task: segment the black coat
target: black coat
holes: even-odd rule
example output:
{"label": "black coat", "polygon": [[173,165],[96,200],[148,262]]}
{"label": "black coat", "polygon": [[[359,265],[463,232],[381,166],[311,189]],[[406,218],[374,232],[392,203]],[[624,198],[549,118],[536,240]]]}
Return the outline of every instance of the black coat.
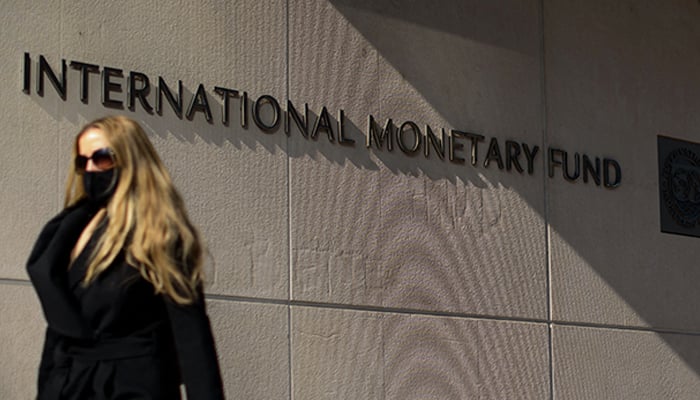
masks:
{"label": "black coat", "polygon": [[82,231],[97,211],[88,205],[82,204],[65,210],[48,222],[33,248],[26,268],[39,297],[48,326],[39,370],[38,399],[72,400],[115,399],[180,399],[179,383],[184,382],[189,400],[223,399],[223,391],[214,343],[202,293],[193,305],[179,306],[164,295],[155,295],[153,286],[148,282],[120,256],[87,287],[82,283],[90,254],[105,226],[99,227],[69,270],[70,253]]}

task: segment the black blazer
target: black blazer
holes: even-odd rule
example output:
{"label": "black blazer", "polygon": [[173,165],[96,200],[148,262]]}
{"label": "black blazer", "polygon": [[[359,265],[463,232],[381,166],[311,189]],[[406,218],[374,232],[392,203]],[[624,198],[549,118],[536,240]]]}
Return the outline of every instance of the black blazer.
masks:
{"label": "black blazer", "polygon": [[155,294],[153,286],[120,256],[87,287],[82,283],[89,256],[104,228],[99,226],[85,248],[68,269],[70,253],[82,231],[97,210],[83,203],[65,210],[48,222],[39,236],[28,261],[27,270],[38,295],[48,326],[39,370],[38,399],[74,400],[130,398],[147,399],[180,399],[179,384],[184,382],[189,400],[223,399],[223,390],[214,343],[202,293],[192,305],[180,306],[165,296]]}

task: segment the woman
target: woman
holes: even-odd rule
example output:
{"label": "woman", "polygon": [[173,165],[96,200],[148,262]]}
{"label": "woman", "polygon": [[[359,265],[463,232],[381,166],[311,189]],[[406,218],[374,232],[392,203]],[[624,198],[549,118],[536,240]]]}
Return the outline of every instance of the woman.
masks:
{"label": "woman", "polygon": [[125,117],[117,116],[100,119],[86,125],[76,137],[67,185],[64,210],[50,221],[42,231],[31,253],[27,268],[40,300],[48,326],[39,372],[38,399],[180,399],[180,382],[184,383],[188,400],[224,398],[214,343],[202,293],[202,249],[197,231],[188,219],[182,199],[174,187],[168,173],[143,130],[136,122]]}

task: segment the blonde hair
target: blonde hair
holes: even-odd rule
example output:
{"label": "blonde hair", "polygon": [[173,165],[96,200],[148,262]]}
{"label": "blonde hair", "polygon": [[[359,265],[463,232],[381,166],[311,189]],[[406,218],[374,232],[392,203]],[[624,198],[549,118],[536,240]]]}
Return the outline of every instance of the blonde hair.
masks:
{"label": "blonde hair", "polygon": [[[124,116],[111,116],[96,120],[86,125],[75,138],[73,149],[73,160],[78,154],[78,142],[83,133],[91,129],[101,130],[114,153],[119,176],[115,192],[106,207],[107,227],[90,257],[84,283],[88,284],[105,271],[123,249],[128,264],[138,270],[143,278],[154,286],[156,293],[163,293],[179,304],[190,304],[196,299],[202,280],[203,249],[198,232],[188,218],[183,200],[173,184],[170,176],[144,131],[138,123]],[[71,162],[66,188],[65,207],[72,206],[87,197],[80,174]]]}

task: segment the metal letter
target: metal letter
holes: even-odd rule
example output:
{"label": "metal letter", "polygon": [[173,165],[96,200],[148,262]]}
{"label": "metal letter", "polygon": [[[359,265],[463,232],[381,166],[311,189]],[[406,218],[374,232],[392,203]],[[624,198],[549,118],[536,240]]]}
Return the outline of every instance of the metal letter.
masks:
{"label": "metal letter", "polygon": [[425,132],[426,139],[426,143],[424,149],[424,154],[427,159],[429,157],[430,147],[432,146],[435,150],[441,160],[444,160],[445,147],[444,140],[445,133],[444,128],[441,131],[441,135],[439,138],[434,134],[429,125],[426,125],[426,134]]}
{"label": "metal letter", "polygon": [[567,152],[563,152],[563,159],[564,177],[568,180],[573,182],[579,178],[580,174],[580,155],[576,152],[574,157],[575,169],[573,175],[569,174],[568,157]]}
{"label": "metal letter", "polygon": [[247,129],[248,125],[248,112],[247,110],[248,96],[247,92],[244,91],[241,100],[240,104],[241,120],[241,127]]}
{"label": "metal letter", "polygon": [[510,171],[513,165],[520,174],[524,171],[519,162],[519,156],[521,152],[519,143],[513,141],[507,140],[506,143],[506,170]]}
{"label": "metal letter", "polygon": [[102,73],[101,99],[103,106],[122,109],[123,107],[123,102],[119,100],[110,99],[110,92],[122,92],[122,88],[120,83],[113,82],[109,79],[112,77],[123,77],[123,70],[108,67],[104,67]]}
{"label": "metal letter", "polygon": [[549,148],[549,155],[548,166],[549,176],[551,179],[554,175],[554,169],[556,165],[561,166],[562,164],[561,160],[555,159],[555,155],[557,154],[561,155],[566,154],[561,150],[553,148]]}
{"label": "metal letter", "polygon": [[[263,95],[258,98],[254,104],[253,111],[253,119],[255,123],[259,128],[265,132],[270,132],[276,129],[280,122],[280,118],[281,110],[279,104],[275,98],[269,95]],[[269,125],[264,123],[261,118],[260,114],[260,110],[263,104],[270,104],[273,110],[273,122]]]}
{"label": "metal letter", "polygon": [[331,119],[326,107],[324,106],[319,116],[316,121],[311,133],[311,138],[315,140],[317,137],[319,130],[323,130],[326,131],[328,138],[330,142],[334,142],[334,136],[332,128]]}
{"label": "metal letter", "polygon": [[[622,173],[620,164],[616,160],[612,159],[605,158],[603,162],[604,164],[604,187],[612,189],[619,187],[621,183]],[[610,174],[610,170],[611,166],[615,172],[615,179],[611,181]]]}
{"label": "metal letter", "polygon": [[177,100],[163,78],[159,76],[158,80],[158,84],[156,88],[157,93],[156,98],[156,112],[162,116],[162,105],[163,93],[178,118],[182,119],[183,111],[182,81],[178,80]]}
{"label": "metal letter", "polygon": [[459,132],[471,140],[471,157],[470,161],[472,166],[476,166],[478,158],[478,142],[482,141],[486,138],[482,135],[469,132]]}
{"label": "metal letter", "polygon": [[76,61],[71,61],[70,65],[71,67],[80,71],[80,99],[82,103],[87,104],[89,100],[89,72],[99,73],[99,66],[94,64],[90,64]]}
{"label": "metal letter", "polygon": [[[410,121],[405,121],[401,126],[397,134],[397,143],[399,147],[405,154],[412,155],[420,149],[422,135],[418,126],[414,122]],[[414,138],[413,147],[407,147],[404,140],[405,126],[408,126],[413,134]]]}
{"label": "metal letter", "polygon": [[40,54],[39,59],[39,65],[37,77],[37,94],[43,97],[44,91],[44,76],[46,75],[51,83],[59,95],[61,99],[66,100],[66,63],[65,59],[60,60],[62,65],[61,72],[61,77],[60,81],[44,57]]}
{"label": "metal letter", "polygon": [[497,162],[499,170],[504,168],[502,157],[497,139],[497,138],[493,137],[490,142],[486,157],[483,166],[488,167],[491,161],[494,160]]}
{"label": "metal letter", "polygon": [[449,142],[449,160],[454,163],[463,164],[465,161],[465,159],[456,155],[456,151],[463,149],[464,145],[461,143],[456,143],[455,140],[459,137],[466,137],[465,133],[455,130],[451,130],[451,133],[448,138]]}
{"label": "metal letter", "polygon": [[305,112],[305,116],[303,119],[299,114],[299,113],[290,100],[288,100],[287,105],[287,113],[285,121],[285,133],[289,136],[291,127],[290,120],[290,116],[292,120],[293,119],[297,127],[301,133],[305,138],[308,138],[308,132],[309,110],[307,102],[304,104]]}
{"label": "metal letter", "polygon": [[345,126],[344,122],[345,118],[344,111],[340,108],[338,119],[338,132],[339,130],[338,139],[339,143],[343,145],[354,146],[355,140],[345,137]]}
{"label": "metal letter", "polygon": [[393,151],[393,142],[394,132],[392,119],[388,119],[385,127],[381,134],[377,133],[378,129],[374,118],[370,113],[369,118],[368,126],[369,124],[368,133],[366,139],[366,147],[370,148],[373,141],[377,144],[374,145],[379,149],[383,148],[384,140],[386,139],[388,151]]}
{"label": "metal letter", "polygon": [[214,90],[217,94],[221,95],[223,100],[222,109],[222,123],[228,127],[230,118],[229,99],[232,97],[238,97],[239,93],[236,89],[231,89],[215,86]]}
{"label": "metal letter", "polygon": [[195,112],[204,112],[207,122],[212,122],[212,115],[205,89],[203,84],[199,84],[198,88],[195,94],[192,98],[186,114],[187,120],[192,120]]}
{"label": "metal letter", "polygon": [[[153,112],[153,107],[148,102],[147,97],[150,93],[150,80],[145,74],[134,71],[129,72],[129,78],[127,86],[127,107],[133,112],[135,108],[135,99],[138,98],[141,105],[147,113],[152,114]],[[142,82],[143,86],[137,89],[136,85],[137,81]]]}
{"label": "metal letter", "polygon": [[587,155],[583,154],[583,179],[584,183],[588,183],[589,177],[590,172],[596,185],[600,186],[601,181],[600,168],[600,158],[596,157],[595,160],[595,167]]}
{"label": "metal letter", "polygon": [[23,71],[23,92],[30,95],[31,72],[31,59],[30,54],[25,52],[24,54]]}
{"label": "metal letter", "polygon": [[525,154],[528,164],[528,175],[532,175],[534,171],[534,161],[535,157],[539,150],[539,146],[535,145],[531,152],[527,144],[523,143],[522,145],[524,154]]}

